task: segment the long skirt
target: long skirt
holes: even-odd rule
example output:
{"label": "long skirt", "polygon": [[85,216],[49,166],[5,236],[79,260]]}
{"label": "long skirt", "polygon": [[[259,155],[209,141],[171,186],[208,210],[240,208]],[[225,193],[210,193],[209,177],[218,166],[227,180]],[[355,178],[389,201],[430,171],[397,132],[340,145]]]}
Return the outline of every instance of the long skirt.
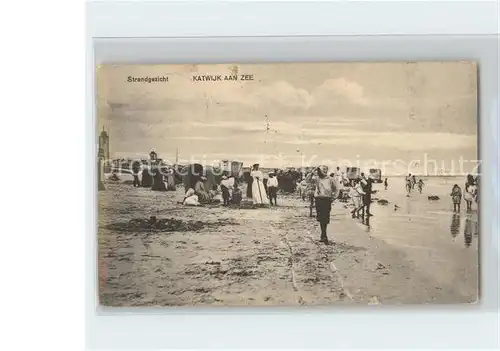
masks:
{"label": "long skirt", "polygon": [[330,216],[332,204],[332,200],[329,198],[320,197],[316,197],[315,199],[316,217],[318,222],[325,224],[329,224],[330,222]]}
{"label": "long skirt", "polygon": [[255,179],[253,182],[252,187],[252,199],[254,204],[258,204],[259,205],[264,204],[268,204],[269,202],[265,188],[263,182],[260,180]]}
{"label": "long skirt", "polygon": [[253,196],[252,190],[253,182],[253,177],[252,179],[251,177],[247,183],[246,197],[248,198],[252,198]]}

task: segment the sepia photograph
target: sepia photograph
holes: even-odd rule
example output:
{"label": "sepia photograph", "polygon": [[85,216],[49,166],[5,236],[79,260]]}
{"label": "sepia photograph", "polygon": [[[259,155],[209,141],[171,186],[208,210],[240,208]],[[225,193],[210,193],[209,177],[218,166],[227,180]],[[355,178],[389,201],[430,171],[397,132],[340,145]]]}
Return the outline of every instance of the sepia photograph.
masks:
{"label": "sepia photograph", "polygon": [[478,67],[474,61],[413,62],[365,62],[222,64],[102,65],[96,67],[97,208],[98,290],[100,305],[109,307],[296,306],[466,304],[479,301],[479,215],[481,163],[478,150]]}

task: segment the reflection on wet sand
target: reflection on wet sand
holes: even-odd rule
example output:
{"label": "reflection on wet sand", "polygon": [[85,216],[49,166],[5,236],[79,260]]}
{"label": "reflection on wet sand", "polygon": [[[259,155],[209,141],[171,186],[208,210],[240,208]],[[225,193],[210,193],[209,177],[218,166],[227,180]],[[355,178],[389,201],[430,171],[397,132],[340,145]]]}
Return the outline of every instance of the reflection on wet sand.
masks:
{"label": "reflection on wet sand", "polygon": [[477,236],[478,234],[477,228],[478,230],[477,222],[470,219],[471,218],[466,218],[465,222],[464,231],[464,239],[465,245],[466,247],[470,247],[472,242],[472,235]]}
{"label": "reflection on wet sand", "polygon": [[366,225],[366,230],[367,232],[370,231],[370,216],[366,216],[366,218],[362,218],[362,224]]}
{"label": "reflection on wet sand", "polygon": [[450,228],[450,232],[453,238],[456,238],[458,235],[460,231],[460,213],[453,213]]}

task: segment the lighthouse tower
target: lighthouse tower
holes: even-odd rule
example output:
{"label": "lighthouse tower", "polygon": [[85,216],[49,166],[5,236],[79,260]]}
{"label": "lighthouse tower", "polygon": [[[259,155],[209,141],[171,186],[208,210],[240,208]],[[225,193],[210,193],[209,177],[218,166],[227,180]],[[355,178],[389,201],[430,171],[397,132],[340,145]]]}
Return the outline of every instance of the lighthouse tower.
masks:
{"label": "lighthouse tower", "polygon": [[109,144],[109,135],[108,135],[103,126],[103,129],[99,137],[99,149],[101,150],[103,159],[107,161],[111,160],[110,159]]}

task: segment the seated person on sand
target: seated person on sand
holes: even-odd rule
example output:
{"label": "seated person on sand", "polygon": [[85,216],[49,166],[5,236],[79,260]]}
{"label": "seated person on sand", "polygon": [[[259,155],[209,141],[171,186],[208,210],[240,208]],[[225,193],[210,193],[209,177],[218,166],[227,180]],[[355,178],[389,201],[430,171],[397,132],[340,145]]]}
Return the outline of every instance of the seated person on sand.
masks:
{"label": "seated person on sand", "polygon": [[205,190],[204,183],[203,183],[206,179],[206,178],[202,176],[197,179],[194,189],[195,193],[199,198],[199,202],[203,204],[204,203],[210,203],[210,197],[209,193]]}
{"label": "seated person on sand", "polygon": [[221,203],[222,201],[222,196],[221,191],[219,191],[218,187],[215,183],[209,193],[211,203]]}
{"label": "seated person on sand", "polygon": [[186,193],[183,202],[183,204],[189,206],[198,206],[200,205],[198,196],[196,194],[194,189],[193,188],[189,188]]}

